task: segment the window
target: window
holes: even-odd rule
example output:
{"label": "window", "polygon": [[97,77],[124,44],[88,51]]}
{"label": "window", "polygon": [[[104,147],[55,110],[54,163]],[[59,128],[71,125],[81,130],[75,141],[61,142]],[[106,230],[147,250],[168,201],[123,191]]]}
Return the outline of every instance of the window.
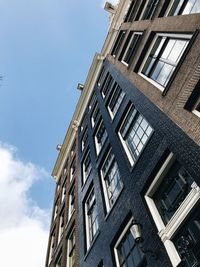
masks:
{"label": "window", "polygon": [[113,48],[111,52],[111,55],[114,57],[116,57],[120,49],[123,42],[124,38],[126,34],[126,31],[122,30],[123,31],[120,31],[118,35]]}
{"label": "window", "polygon": [[200,4],[199,0],[174,0],[176,1],[171,1],[171,3],[169,7],[168,12],[167,12],[169,16],[184,15],[184,14],[199,13],[200,11]]}
{"label": "window", "polygon": [[73,179],[75,174],[76,167],[75,169],[75,158],[74,158],[71,164],[70,171],[70,183]]}
{"label": "window", "polygon": [[180,164],[171,152],[160,169],[157,173],[153,181],[145,195],[146,201],[156,225],[158,229],[158,233],[167,251],[172,262],[172,266],[178,266],[181,260],[182,254],[177,252],[176,243],[173,238],[178,232],[178,230],[191,210],[196,204],[200,197],[200,189],[194,181],[190,174],[186,171],[184,167]]}
{"label": "window", "polygon": [[172,35],[162,34],[157,34],[152,48],[151,46],[150,52],[147,57],[142,67],[140,74],[146,79],[152,83],[157,86],[162,92],[167,85],[179,62],[187,46],[192,35],[178,35],[170,34]]}
{"label": "window", "polygon": [[112,76],[108,73],[106,76],[102,86],[101,91],[103,98],[105,98],[105,97],[108,93],[112,85],[113,81],[113,80]]}
{"label": "window", "polygon": [[97,155],[98,155],[106,140],[107,136],[107,132],[104,125],[102,119],[101,121],[95,135],[95,141],[96,151]]}
{"label": "window", "polygon": [[112,119],[113,119],[117,112],[120,106],[125,95],[124,91],[122,91],[121,87],[115,83],[115,85],[113,87],[112,94],[108,103],[108,110]]}
{"label": "window", "polygon": [[75,230],[73,229],[68,238],[68,243],[67,248],[68,252],[67,255],[68,253],[67,262],[67,267],[73,267],[75,263]]}
{"label": "window", "polygon": [[116,263],[117,267],[125,267],[123,266],[130,267],[142,267],[147,266],[146,261],[144,255],[140,249],[135,242],[130,230],[131,224],[131,219],[120,236],[114,248],[115,256]]}
{"label": "window", "polygon": [[110,150],[101,168],[101,173],[102,181],[104,192],[105,199],[106,203],[107,212],[108,212],[116,200],[118,196],[122,189],[123,185],[120,175],[118,166],[113,154]]}
{"label": "window", "polygon": [[184,107],[186,110],[191,111],[196,115],[199,117],[200,117],[200,80],[198,80],[198,81],[190,96],[187,101]]}
{"label": "window", "polygon": [[97,234],[99,226],[98,225],[98,217],[96,201],[94,192],[94,188],[93,187],[85,203],[85,208],[86,226],[86,233],[87,249],[89,248],[92,242]]}
{"label": "window", "polygon": [[97,102],[96,105],[92,113],[91,118],[92,127],[94,127],[98,119],[100,112]]}
{"label": "window", "polygon": [[199,265],[200,259],[199,247],[200,245],[200,213],[196,210],[200,208],[199,205],[194,211],[192,215],[187,220],[183,225],[174,238],[172,239],[178,252],[181,256],[181,257],[183,264],[182,266],[189,267],[194,267]]}
{"label": "window", "polygon": [[98,87],[102,86],[101,85],[102,77],[103,77],[105,72],[105,68],[103,66],[102,68],[98,78],[97,83]]}
{"label": "window", "polygon": [[89,107],[90,111],[94,106],[96,103],[97,98],[94,92],[93,94],[90,101]]}
{"label": "window", "polygon": [[89,175],[92,168],[90,154],[90,152],[88,151],[83,161],[83,167],[82,165],[83,171],[83,184],[85,183]]}
{"label": "window", "polygon": [[[57,217],[58,211],[58,203],[55,204],[54,213],[54,221],[56,217]],[[58,201],[57,200],[57,202],[58,202]]]}
{"label": "window", "polygon": [[142,36],[142,32],[136,32],[130,31],[130,32],[125,43],[125,44],[119,57],[119,60],[127,66],[130,64],[134,54],[138,46],[139,42],[140,41]]}
{"label": "window", "polygon": [[127,114],[120,128],[118,133],[121,141],[129,160],[132,166],[134,164],[141,153],[144,147],[147,143],[153,131],[152,127],[149,124],[143,116],[135,109],[133,105],[129,108],[129,109]]}
{"label": "window", "polygon": [[66,183],[65,183],[62,188],[61,202],[62,204],[64,200],[65,200],[66,192]]}
{"label": "window", "polygon": [[56,259],[56,263],[55,267],[61,267],[62,257],[62,255],[60,255],[58,259],[57,261]]}
{"label": "window", "polygon": [[70,190],[69,195],[69,200],[68,215],[68,220],[70,219],[75,209],[75,186],[74,184]]}
{"label": "window", "polygon": [[84,129],[85,129],[86,123],[86,115],[84,115],[80,125],[80,129],[82,133]]}
{"label": "window", "polygon": [[130,4],[129,8],[126,15],[124,19],[124,22],[132,22],[134,18],[136,6],[137,1],[132,0]]}
{"label": "window", "polygon": [[53,254],[55,247],[54,248],[55,244],[55,233],[53,233],[50,238],[50,244],[49,255],[49,259],[48,263],[49,265],[52,259]]}
{"label": "window", "polygon": [[[154,15],[159,2],[159,0],[150,0],[148,1],[143,1],[142,5],[144,5],[143,11],[141,12],[140,19],[143,20],[147,20],[152,19]],[[145,2],[145,6],[144,4]]]}
{"label": "window", "polygon": [[71,157],[73,157],[75,153],[76,147],[76,142],[74,142],[71,149]]}
{"label": "window", "polygon": [[199,98],[194,108],[193,113],[200,117],[200,98]]}
{"label": "window", "polygon": [[84,131],[83,136],[81,142],[81,146],[83,152],[87,144],[88,140],[88,132],[86,127],[85,133]]}
{"label": "window", "polygon": [[68,166],[68,159],[67,159],[64,165],[63,170],[63,177],[65,180],[66,174],[67,176]]}
{"label": "window", "polygon": [[63,211],[59,218],[59,223],[58,238],[58,243],[59,243],[63,235],[64,227],[64,213]]}

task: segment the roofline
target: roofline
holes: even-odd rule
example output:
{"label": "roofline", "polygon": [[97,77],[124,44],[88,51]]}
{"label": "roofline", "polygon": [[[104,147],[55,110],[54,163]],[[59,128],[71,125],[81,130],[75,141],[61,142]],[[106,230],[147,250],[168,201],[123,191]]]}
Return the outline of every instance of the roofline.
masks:
{"label": "roofline", "polygon": [[91,95],[97,78],[103,62],[104,58],[101,54],[97,53],[96,53],[94,57],[87,76],[83,91],[81,93],[80,97],[76,106],[76,108],[69,126],[62,145],[61,149],[59,153],[51,175],[57,182],[59,178],[63,167],[63,166],[68,155],[76,135],[77,128],[81,121]]}

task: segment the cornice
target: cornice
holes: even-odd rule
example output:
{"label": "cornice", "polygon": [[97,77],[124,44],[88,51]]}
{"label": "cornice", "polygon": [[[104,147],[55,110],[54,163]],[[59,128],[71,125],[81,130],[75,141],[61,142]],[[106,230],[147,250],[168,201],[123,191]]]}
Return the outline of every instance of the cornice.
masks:
{"label": "cornice", "polygon": [[104,57],[100,54],[96,53],[94,57],[90,68],[88,74],[84,87],[83,91],[82,91],[74,113],[66,134],[55,164],[52,173],[53,178],[57,181],[58,181],[59,177],[60,177],[63,166],[68,155],[75,138],[76,134],[76,132],[81,121],[85,110],[87,106],[95,84],[97,78],[103,62]]}

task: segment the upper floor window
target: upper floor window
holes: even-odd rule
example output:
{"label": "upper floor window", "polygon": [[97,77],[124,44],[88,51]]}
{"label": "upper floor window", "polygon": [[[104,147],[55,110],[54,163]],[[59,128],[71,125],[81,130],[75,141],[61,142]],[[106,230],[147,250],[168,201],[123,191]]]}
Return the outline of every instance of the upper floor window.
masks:
{"label": "upper floor window", "polygon": [[105,69],[103,66],[102,68],[99,75],[97,82],[98,87],[102,86],[101,85],[102,79],[104,75],[105,71]]}
{"label": "upper floor window", "polygon": [[97,155],[98,155],[106,140],[107,136],[107,132],[104,125],[102,119],[97,130],[95,134],[95,143]]}
{"label": "upper floor window", "polygon": [[83,171],[83,184],[85,183],[89,175],[92,168],[90,154],[90,152],[88,151],[83,161],[83,167],[82,165]]}
{"label": "upper floor window", "polygon": [[101,173],[102,181],[104,192],[105,199],[107,211],[108,212],[113,205],[122,189],[123,185],[120,175],[118,166],[113,154],[110,150],[101,168]]}
{"label": "upper floor window", "polygon": [[167,12],[169,16],[184,15],[184,14],[199,13],[200,11],[200,1],[198,0],[174,0],[176,1],[171,1],[170,6],[169,4],[168,12]]}
{"label": "upper floor window", "polygon": [[179,230],[173,239],[172,239],[176,248],[178,252],[181,256],[181,261],[182,259],[183,265],[181,266],[189,267],[194,266],[198,266],[200,259],[199,247],[200,243],[200,213],[198,212],[199,206],[194,210],[193,214],[187,219],[187,220]]}
{"label": "upper floor window", "polygon": [[129,66],[133,57],[134,54],[138,46],[140,40],[142,36],[142,32],[136,32],[130,31],[130,33],[129,33],[126,41],[123,48],[121,53],[119,57],[119,60],[127,66]]}
{"label": "upper floor window", "polygon": [[200,117],[200,96],[196,103],[193,110],[193,113]]}
{"label": "upper floor window", "polygon": [[94,106],[95,105],[96,105],[97,98],[95,93],[93,93],[93,94],[90,101],[89,106],[90,111]]}
{"label": "upper floor window", "polygon": [[[156,225],[158,229],[158,233],[163,242],[166,249],[172,262],[173,266],[178,266],[181,260],[182,254],[178,254],[173,242],[173,238],[193,207],[194,207],[200,198],[200,189],[197,185],[194,180],[191,176],[185,169],[176,159],[174,155],[171,152],[162,166],[157,173],[152,183],[146,193],[145,196],[146,201]],[[187,266],[193,266],[192,264]]]}
{"label": "upper floor window", "polygon": [[75,173],[76,168],[75,163],[76,165],[75,159],[76,158],[74,158],[71,164],[70,169],[70,182],[73,180]]}
{"label": "upper floor window", "polygon": [[99,107],[97,102],[96,105],[93,111],[92,110],[91,121],[92,127],[94,127],[98,119],[100,112]]}
{"label": "upper floor window", "polygon": [[62,173],[63,171],[63,177],[65,180],[66,174],[67,176],[68,166],[68,159],[67,159],[64,165],[63,169]]}
{"label": "upper floor window", "polygon": [[136,10],[136,6],[137,2],[138,1],[132,0],[129,7],[125,17],[124,20],[124,22],[132,22],[134,18]]}
{"label": "upper floor window", "polygon": [[144,255],[138,246],[135,242],[134,237],[132,236],[130,228],[131,228],[131,221],[129,221],[125,228],[122,232],[116,243],[114,247],[115,258],[116,264],[117,267],[125,267],[123,266],[130,267],[143,267],[147,266],[145,257]]}
{"label": "upper floor window", "polygon": [[53,254],[55,247],[55,231],[50,237],[50,241],[49,254],[48,263],[49,265],[52,259],[53,255]]}
{"label": "upper floor window", "polygon": [[107,106],[112,119],[113,119],[117,112],[120,106],[125,95],[124,91],[122,90],[120,86],[115,83],[115,85],[113,87],[112,93],[110,97],[110,99]]}
{"label": "upper floor window", "polygon": [[87,144],[88,140],[88,134],[87,127],[85,131],[83,134],[81,141],[81,146],[82,152],[84,150]]}
{"label": "upper floor window", "polygon": [[76,141],[75,141],[72,146],[71,151],[71,157],[73,157],[75,153],[76,147]]}
{"label": "upper floor window", "polygon": [[67,247],[67,267],[73,267],[75,263],[75,229],[73,229],[70,234],[68,238]]}
{"label": "upper floor window", "polygon": [[58,243],[59,243],[63,235],[64,229],[64,211],[62,211],[61,215],[59,217],[59,222],[58,237]]}
{"label": "upper floor window", "polygon": [[102,86],[101,91],[103,98],[105,98],[105,97],[108,93],[111,88],[112,85],[114,80],[113,80],[112,76],[108,73],[106,76]]}
{"label": "upper floor window", "polygon": [[62,256],[61,254],[57,260],[56,259],[56,263],[55,267],[61,267],[62,257]]}
{"label": "upper floor window", "polygon": [[62,188],[61,201],[62,204],[64,200],[65,200],[66,192],[66,183],[65,183]]}
{"label": "upper floor window", "polygon": [[154,16],[157,6],[159,2],[159,0],[151,0],[147,1],[143,1],[146,3],[143,9],[143,11],[140,17],[141,20],[145,20],[152,19],[153,15]]}
{"label": "upper floor window", "polygon": [[69,199],[68,214],[68,220],[70,219],[75,209],[75,185],[73,185],[70,190],[69,193]]}
{"label": "upper floor window", "polygon": [[57,201],[54,208],[54,221],[57,216],[58,212],[58,201]]}
{"label": "upper floor window", "polygon": [[187,46],[192,35],[174,34],[157,34],[152,46],[151,46],[149,51],[144,62],[140,71],[140,74],[146,79],[152,83],[157,86],[162,92],[167,85],[179,62]]}
{"label": "upper floor window", "polygon": [[145,118],[135,109],[133,105],[129,108],[129,109],[127,114],[120,128],[118,133],[121,141],[129,160],[132,166],[134,164],[141,153],[144,147],[148,141],[153,131],[152,127],[149,124]]}
{"label": "upper floor window", "polygon": [[98,215],[96,201],[94,192],[94,188],[93,187],[85,203],[85,211],[86,229],[86,233],[87,249],[89,248],[96,235],[98,231],[99,226],[98,225]]}
{"label": "upper floor window", "polygon": [[123,42],[124,38],[126,34],[126,31],[125,30],[121,30],[118,35],[113,48],[111,52],[111,55],[114,57],[116,57],[120,49]]}

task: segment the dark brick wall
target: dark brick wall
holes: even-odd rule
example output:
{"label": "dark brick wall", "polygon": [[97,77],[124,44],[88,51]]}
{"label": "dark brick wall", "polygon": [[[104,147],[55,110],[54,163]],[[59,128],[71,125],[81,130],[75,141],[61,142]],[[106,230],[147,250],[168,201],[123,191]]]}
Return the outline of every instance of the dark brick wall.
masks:
{"label": "dark brick wall", "polygon": [[[157,267],[162,266],[172,266],[162,243],[157,235],[157,230],[154,223],[144,202],[143,192],[151,180],[152,173],[155,168],[167,151],[173,152],[177,158],[200,185],[200,147],[193,141],[168,117],[136,88],[116,67],[107,60],[104,62],[105,70],[110,72],[114,79],[126,93],[120,108],[113,121],[110,118],[103,99],[97,86],[94,89],[97,96],[99,106],[102,118],[108,134],[107,140],[97,159],[94,144],[94,135],[90,120],[91,113],[88,108],[85,113],[89,136],[88,145],[91,153],[93,169],[83,188],[81,182],[81,162],[87,150],[82,154],[80,147],[82,134],[79,128],[79,146],[78,150],[79,158],[79,172],[78,185],[79,207],[80,243],[80,266],[83,267],[89,266],[96,267],[103,258],[104,267],[110,267],[115,266],[114,262],[113,247],[117,237],[117,234],[124,226],[123,222],[132,215],[143,224],[144,240],[144,249],[154,248],[158,251],[159,257],[157,261],[147,255],[148,266]],[[154,132],[134,167],[131,167],[117,134],[117,130],[127,106],[131,101],[137,109],[148,121],[154,129]],[[124,187],[118,199],[106,217],[103,193],[98,168],[105,156],[105,152],[110,144],[118,164]],[[99,233],[94,243],[86,254],[85,244],[85,230],[83,208],[83,202],[88,191],[92,183],[94,184],[95,194],[97,202],[99,218]]]}

